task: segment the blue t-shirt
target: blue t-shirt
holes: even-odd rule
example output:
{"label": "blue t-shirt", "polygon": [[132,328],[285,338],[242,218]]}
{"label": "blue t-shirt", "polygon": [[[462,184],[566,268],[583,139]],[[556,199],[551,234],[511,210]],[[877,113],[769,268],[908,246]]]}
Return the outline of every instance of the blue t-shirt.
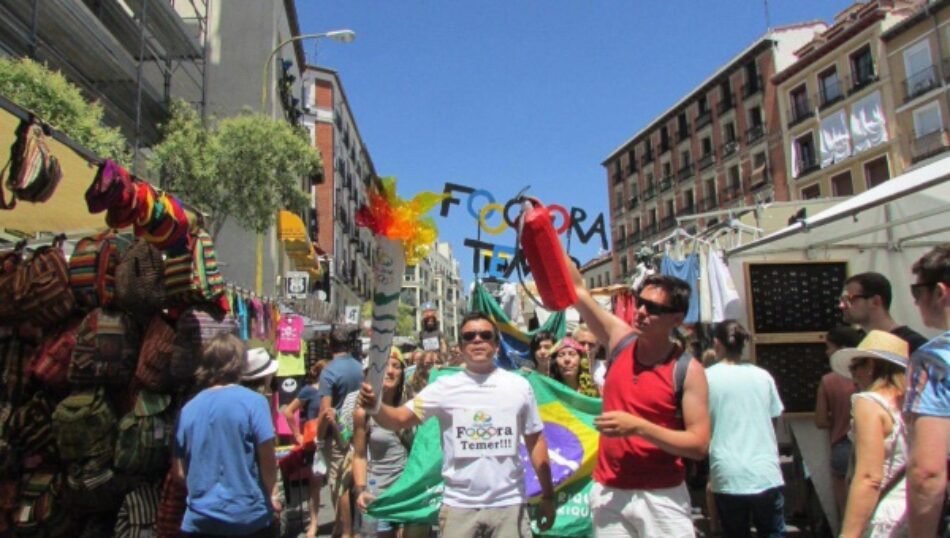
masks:
{"label": "blue t-shirt", "polygon": [[756,494],[784,484],[779,459],[778,448],[772,419],[782,414],[783,408],[773,377],[765,370],[752,364],[730,364],[721,362],[706,370],[709,387],[709,409],[712,431],[709,455],[710,465],[710,478],[713,492],[738,495]]}
{"label": "blue t-shirt", "polygon": [[298,393],[297,398],[304,404],[304,420],[311,420],[317,417],[319,414],[321,399],[317,388],[312,385],[307,385]]}
{"label": "blue t-shirt", "polygon": [[256,450],[259,445],[274,438],[274,428],[267,401],[262,395],[241,386],[234,385],[203,390],[183,407],[176,430],[176,456],[184,461],[188,493],[187,508],[182,525],[182,531],[223,535],[244,535],[266,528],[272,522],[272,507],[260,481]]}
{"label": "blue t-shirt", "polygon": [[362,364],[351,355],[337,356],[321,371],[318,394],[320,398],[330,396],[333,407],[340,413],[343,401],[347,394],[353,391],[359,390],[363,380]]}
{"label": "blue t-shirt", "polygon": [[937,417],[950,417],[950,330],[924,344],[912,354],[908,376],[908,386],[903,411],[922,415]]}

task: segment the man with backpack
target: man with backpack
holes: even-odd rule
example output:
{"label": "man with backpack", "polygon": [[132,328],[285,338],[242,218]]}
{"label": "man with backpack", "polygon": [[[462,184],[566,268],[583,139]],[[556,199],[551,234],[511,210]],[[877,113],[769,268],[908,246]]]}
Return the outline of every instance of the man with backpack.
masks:
{"label": "man with backpack", "polygon": [[590,502],[595,536],[642,537],[663,536],[667,538],[694,536],[683,458],[702,459],[707,455],[710,438],[707,382],[702,365],[672,340],[673,330],[682,323],[689,306],[690,287],[687,283],[675,277],[656,275],[647,276],[639,288],[632,327],[597,304],[584,286],[583,279],[575,267],[570,267],[578,299],[575,307],[596,338],[606,344],[609,351],[603,397],[603,414],[595,419],[595,426],[601,434]]}

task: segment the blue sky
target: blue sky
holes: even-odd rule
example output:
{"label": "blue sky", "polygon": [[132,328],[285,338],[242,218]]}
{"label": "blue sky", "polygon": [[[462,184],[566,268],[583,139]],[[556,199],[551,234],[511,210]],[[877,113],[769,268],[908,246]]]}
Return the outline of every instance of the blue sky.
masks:
{"label": "blue sky", "polygon": [[[344,0],[296,0],[303,33],[349,28],[358,34],[348,45],[326,40],[304,43],[309,62],[338,70],[362,136],[379,174],[398,178],[398,192],[405,198],[423,190],[441,191],[446,181],[487,190],[503,203],[525,186],[544,202],[583,208],[590,216],[603,212],[609,241],[607,175],[600,164],[609,153],[767,30],[763,0],[574,0],[394,1]],[[476,238],[476,221],[466,213],[464,194],[461,205],[453,206],[446,218],[433,211],[441,239],[450,242],[467,284],[472,278],[472,250],[462,244],[466,238]],[[850,2],[843,0],[770,0],[768,9],[772,26],[818,19],[828,22]],[[575,236],[570,252],[583,263],[597,255],[599,240],[580,245]],[[513,247],[515,234],[511,231],[482,239]]]}

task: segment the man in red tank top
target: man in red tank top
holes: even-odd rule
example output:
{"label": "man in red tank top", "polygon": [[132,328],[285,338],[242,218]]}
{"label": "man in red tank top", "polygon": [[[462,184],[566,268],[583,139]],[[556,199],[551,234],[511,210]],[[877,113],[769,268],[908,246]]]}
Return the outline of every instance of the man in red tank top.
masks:
{"label": "man in red tank top", "polygon": [[[589,294],[578,271],[572,267],[572,274],[578,297],[575,307],[599,341],[606,344],[614,359],[607,373],[603,393],[603,414],[594,420],[601,434],[598,457],[590,500],[595,537],[655,537],[674,538],[694,536],[689,495],[685,483],[684,457],[698,460],[706,457],[710,438],[710,421],[708,411],[708,386],[702,365],[697,361],[690,361],[682,390],[682,400],[678,403],[674,383],[674,369],[678,358],[685,352],[672,339],[673,330],[682,323],[688,309],[690,292],[689,284],[677,278],[661,275],[650,275],[640,285],[632,326],[600,307]],[[632,333],[638,337],[630,343],[626,337]]]}

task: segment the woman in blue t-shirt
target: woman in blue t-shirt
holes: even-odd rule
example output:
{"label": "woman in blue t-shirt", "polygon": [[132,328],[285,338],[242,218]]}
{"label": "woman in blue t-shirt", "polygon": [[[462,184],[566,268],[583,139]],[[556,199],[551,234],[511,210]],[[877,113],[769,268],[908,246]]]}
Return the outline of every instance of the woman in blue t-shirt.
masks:
{"label": "woman in blue t-shirt", "polygon": [[209,341],[199,359],[195,377],[197,386],[204,388],[183,407],[176,430],[175,455],[175,474],[188,485],[187,506],[181,529],[185,536],[226,536],[273,537],[275,533],[275,514],[282,509],[276,489],[277,467],[274,446],[274,429],[267,401],[263,396],[239,385],[245,360],[245,345],[234,335],[218,334]]}

